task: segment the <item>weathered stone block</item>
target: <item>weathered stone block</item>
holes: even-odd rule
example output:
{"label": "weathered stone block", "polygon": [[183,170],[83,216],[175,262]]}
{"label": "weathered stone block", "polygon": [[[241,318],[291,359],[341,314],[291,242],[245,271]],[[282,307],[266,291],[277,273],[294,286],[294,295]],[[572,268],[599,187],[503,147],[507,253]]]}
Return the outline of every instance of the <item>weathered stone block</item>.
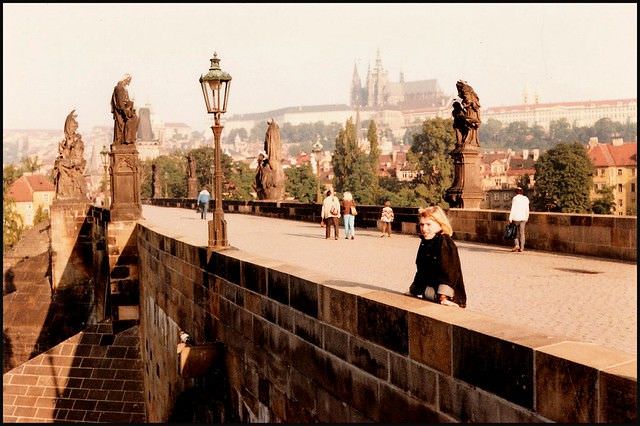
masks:
{"label": "weathered stone block", "polygon": [[294,312],[294,334],[311,343],[316,346],[321,347],[322,345],[322,330],[321,323],[314,318],[309,317],[299,312]]}
{"label": "weathered stone block", "polygon": [[430,407],[423,401],[412,398],[399,390],[385,383],[380,383],[380,412],[378,422],[401,423],[439,423],[439,418],[435,407]]}
{"label": "weathered stone block", "polygon": [[383,380],[389,380],[389,352],[383,348],[360,338],[354,336],[349,339],[349,360],[351,364]]}
{"label": "weathered stone block", "polygon": [[498,409],[497,398],[490,394],[458,381],[448,376],[439,375],[439,390],[440,400],[439,402],[440,410],[446,414],[450,415],[460,422],[477,423],[489,423],[498,418]]}
{"label": "weathered stone block", "polygon": [[288,305],[289,303],[289,275],[285,273],[275,270],[269,269],[267,273],[267,295],[271,298],[281,303]]}
{"label": "weathered stone block", "polygon": [[426,316],[414,313],[408,313],[409,329],[409,357],[416,361],[450,375],[452,370],[451,350],[452,334],[452,325]]}
{"label": "weathered stone block", "polygon": [[332,354],[335,355],[344,360],[348,360],[349,334],[339,329],[326,324],[322,324],[323,334],[323,348]]}
{"label": "weathered stone block", "polygon": [[533,408],[533,350],[515,343],[490,336],[459,326],[454,325],[452,334],[453,342],[453,376],[468,383],[494,393],[521,406],[528,408]]}
{"label": "weathered stone block", "polygon": [[267,293],[266,271],[264,267],[247,262],[241,262],[241,286],[257,293],[266,295]]}
{"label": "weathered stone block", "polygon": [[358,335],[373,342],[377,343],[384,347],[404,355],[408,355],[408,328],[407,311],[402,309],[379,302],[367,299],[366,297],[357,297],[357,331]]}
{"label": "weathered stone block", "polygon": [[559,422],[593,422],[602,421],[597,418],[598,414],[598,396],[603,397],[604,387],[598,394],[598,387],[599,370],[603,370],[635,360],[635,356],[597,346],[592,344],[568,341],[537,349],[535,370],[536,378],[536,412],[551,420]]}
{"label": "weathered stone block", "polygon": [[327,323],[344,330],[350,333],[355,334],[357,330],[357,320],[356,295],[345,292],[339,289],[327,286],[320,286],[320,310],[319,319]]}
{"label": "weathered stone block", "polygon": [[290,276],[290,306],[314,318],[318,318],[318,284],[294,276]]}

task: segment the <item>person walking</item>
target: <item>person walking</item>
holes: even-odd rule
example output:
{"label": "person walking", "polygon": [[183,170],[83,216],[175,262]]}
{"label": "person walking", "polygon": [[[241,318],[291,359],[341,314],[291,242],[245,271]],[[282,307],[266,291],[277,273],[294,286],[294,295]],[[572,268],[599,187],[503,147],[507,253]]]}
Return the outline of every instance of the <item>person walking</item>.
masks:
{"label": "person walking", "polygon": [[197,199],[198,205],[201,215],[201,219],[206,219],[207,212],[210,199],[211,199],[210,194],[207,189],[206,187],[203,187],[199,194]]}
{"label": "person walking", "polygon": [[453,231],[449,221],[441,207],[435,206],[419,210],[419,235],[421,240],[416,259],[417,270],[409,290],[410,295],[433,301],[440,304],[465,308],[467,300],[458,250],[452,238]]}
{"label": "person walking", "polygon": [[382,229],[382,235],[379,237],[385,237],[385,232],[389,238],[391,235],[391,224],[394,219],[394,213],[390,205],[390,201],[386,200],[384,204],[381,215]]}
{"label": "person walking", "polygon": [[322,205],[321,216],[325,224],[325,238],[329,240],[331,232],[330,231],[332,226],[334,229],[334,237],[337,241],[339,237],[338,221],[340,217],[340,200],[334,195],[332,190],[328,190]]}
{"label": "person walking", "polygon": [[355,216],[357,213],[356,205],[353,199],[352,194],[348,190],[343,193],[342,210],[345,232],[345,239],[354,239],[355,231],[354,224],[355,220]]}
{"label": "person walking", "polygon": [[516,237],[514,241],[514,246],[511,251],[514,252],[523,252],[525,245],[525,229],[529,216],[529,199],[523,193],[523,189],[517,186],[515,189],[516,194],[512,199],[512,203],[508,222],[516,224],[517,228]]}

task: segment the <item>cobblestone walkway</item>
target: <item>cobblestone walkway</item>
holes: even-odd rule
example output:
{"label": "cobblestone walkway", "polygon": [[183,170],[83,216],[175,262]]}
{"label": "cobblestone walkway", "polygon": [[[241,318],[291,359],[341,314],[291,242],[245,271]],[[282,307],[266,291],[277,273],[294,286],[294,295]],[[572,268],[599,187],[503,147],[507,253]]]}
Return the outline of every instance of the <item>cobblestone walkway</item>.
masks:
{"label": "cobblestone walkway", "polygon": [[[512,324],[528,326],[534,330],[637,354],[637,264],[537,251],[514,253],[503,247],[462,242],[457,242],[460,255],[468,298],[467,309],[485,314]],[[341,280],[353,281],[398,292],[406,292],[415,272],[415,258],[419,242],[416,236],[395,234],[390,238],[380,238],[380,233],[374,230],[356,229],[355,240],[345,240],[342,228],[340,240],[324,239],[324,230],[318,224],[227,213],[226,218],[230,245],[251,253],[327,274]],[[207,225],[194,210],[156,207],[144,205],[143,216],[148,224],[160,232],[200,246],[207,244]]]}

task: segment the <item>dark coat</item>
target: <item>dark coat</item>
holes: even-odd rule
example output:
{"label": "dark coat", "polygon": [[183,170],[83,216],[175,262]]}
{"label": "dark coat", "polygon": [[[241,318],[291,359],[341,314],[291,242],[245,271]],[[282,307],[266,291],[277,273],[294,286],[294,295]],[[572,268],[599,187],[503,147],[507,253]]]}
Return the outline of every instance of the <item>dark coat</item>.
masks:
{"label": "dark coat", "polygon": [[421,236],[421,240],[416,259],[417,271],[410,289],[411,294],[415,295],[419,295],[423,294],[427,286],[432,287],[435,291],[440,284],[445,284],[453,288],[455,293],[453,301],[461,307],[466,307],[466,294],[460,261],[457,248],[451,237],[440,232],[430,240],[425,239]]}

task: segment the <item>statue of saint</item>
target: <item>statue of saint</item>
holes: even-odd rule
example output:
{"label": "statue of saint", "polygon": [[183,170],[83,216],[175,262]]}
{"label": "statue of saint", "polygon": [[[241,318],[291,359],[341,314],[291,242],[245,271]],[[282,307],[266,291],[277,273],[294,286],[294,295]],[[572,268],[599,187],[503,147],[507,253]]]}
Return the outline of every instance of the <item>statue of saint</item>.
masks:
{"label": "statue of saint", "polygon": [[261,154],[263,158],[258,157],[258,166],[256,176],[256,183],[255,187],[259,199],[274,200],[280,200],[284,198],[284,183],[285,177],[284,172],[281,166],[282,147],[279,130],[279,127],[273,118],[267,122],[268,126],[265,136],[264,150]]}
{"label": "statue of saint", "polygon": [[255,180],[253,187],[257,194],[258,199],[262,200],[267,199],[267,194],[266,189],[272,185],[272,172],[271,168],[267,154],[263,151],[261,151],[258,156]]}
{"label": "statue of saint", "polygon": [[114,119],[114,134],[113,145],[130,144],[134,144],[136,140],[137,136],[138,118],[134,106],[133,101],[130,100],[127,87],[130,83],[132,78],[130,74],[125,74],[121,80],[117,84],[114,88],[111,100],[111,109]]}
{"label": "statue of saint", "polygon": [[196,177],[196,166],[194,157],[190,154],[186,156],[188,163],[187,175],[188,173],[188,178],[191,179]]}
{"label": "statue of saint", "polygon": [[[458,80],[456,84],[457,91],[462,103],[454,102],[452,114],[454,118],[454,128],[456,128],[456,136],[458,137],[457,125],[461,127],[460,136],[464,137],[460,147],[461,149],[468,146],[479,147],[478,130],[481,123],[479,98],[473,88],[466,82],[462,80]],[[458,141],[455,146],[458,148]]]}
{"label": "statue of saint", "polygon": [[78,124],[76,120],[77,115],[73,109],[66,117],[64,127],[64,140],[60,142],[58,146],[59,154],[54,163],[54,174],[55,196],[55,200],[80,200],[84,201],[87,199],[86,190],[86,182],[83,176],[86,164],[84,157],[84,144],[81,137],[76,131],[78,128]]}

